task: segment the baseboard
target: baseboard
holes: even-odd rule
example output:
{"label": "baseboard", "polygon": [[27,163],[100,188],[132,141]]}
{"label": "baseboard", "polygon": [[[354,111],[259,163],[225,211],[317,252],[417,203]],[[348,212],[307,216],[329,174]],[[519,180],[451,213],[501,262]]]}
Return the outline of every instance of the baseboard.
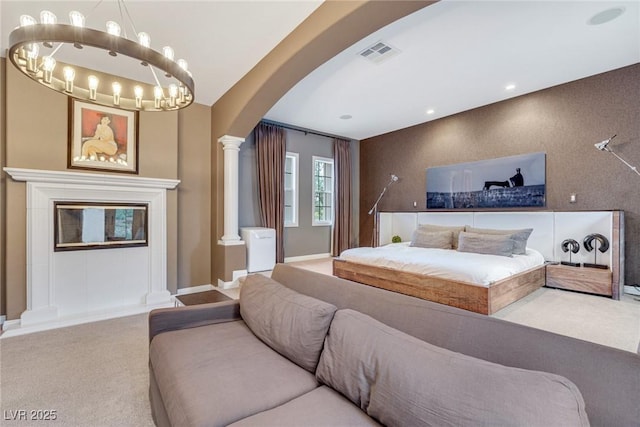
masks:
{"label": "baseboard", "polygon": [[624,288],[624,293],[632,295],[635,295],[640,296],[640,289],[633,287],[635,286],[625,285]]}
{"label": "baseboard", "polygon": [[181,288],[177,289],[177,295],[189,294],[194,293],[207,291],[212,290],[216,289],[215,288],[214,286],[210,284],[205,284],[207,285],[202,285],[189,287]]}
{"label": "baseboard", "polygon": [[331,254],[329,253],[322,253],[320,254],[314,254],[301,256],[289,257],[285,257],[284,262],[287,263],[306,261],[321,259],[327,258],[331,258]]}

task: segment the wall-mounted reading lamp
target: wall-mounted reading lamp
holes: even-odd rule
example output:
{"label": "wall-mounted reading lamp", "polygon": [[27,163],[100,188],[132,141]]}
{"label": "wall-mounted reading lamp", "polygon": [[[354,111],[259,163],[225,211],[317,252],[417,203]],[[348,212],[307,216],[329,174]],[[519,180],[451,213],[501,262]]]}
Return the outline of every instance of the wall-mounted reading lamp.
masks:
{"label": "wall-mounted reading lamp", "polygon": [[622,158],[610,148],[608,146],[611,140],[617,136],[614,135],[608,139],[598,143],[594,144],[594,145],[598,150],[603,151],[609,152],[617,158],[637,174],[640,175],[640,171],[638,171],[637,167],[633,166],[626,161]]}

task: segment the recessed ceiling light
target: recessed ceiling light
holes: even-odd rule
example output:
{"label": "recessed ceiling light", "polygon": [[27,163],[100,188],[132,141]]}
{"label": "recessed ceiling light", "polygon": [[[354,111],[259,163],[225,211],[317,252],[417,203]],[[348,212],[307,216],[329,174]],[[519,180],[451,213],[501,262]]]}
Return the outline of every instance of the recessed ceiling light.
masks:
{"label": "recessed ceiling light", "polygon": [[352,118],[352,115],[346,114],[345,115],[341,115],[339,118],[343,120],[348,120]]}
{"label": "recessed ceiling light", "polygon": [[436,112],[432,109],[428,109],[426,112],[427,115],[431,115],[435,113]]}
{"label": "recessed ceiling light", "polygon": [[624,7],[615,7],[600,12],[590,18],[587,22],[587,24],[592,25],[600,25],[611,21],[617,18],[624,13],[625,9]]}
{"label": "recessed ceiling light", "polygon": [[516,87],[516,85],[514,84],[509,84],[505,86],[505,90],[507,91],[511,91],[515,89]]}

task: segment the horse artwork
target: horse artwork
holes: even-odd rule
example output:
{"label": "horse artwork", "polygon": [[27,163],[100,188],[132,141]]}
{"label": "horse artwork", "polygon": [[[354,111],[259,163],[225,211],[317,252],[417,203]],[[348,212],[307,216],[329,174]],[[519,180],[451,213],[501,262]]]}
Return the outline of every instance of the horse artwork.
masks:
{"label": "horse artwork", "polygon": [[508,180],[506,181],[485,181],[484,185],[483,190],[488,190],[493,186],[501,187],[506,188],[510,187],[510,184]]}
{"label": "horse artwork", "polygon": [[506,157],[488,160],[427,168],[427,176],[426,209],[463,209],[496,208],[545,207],[546,159],[545,153],[533,153],[523,155]]}

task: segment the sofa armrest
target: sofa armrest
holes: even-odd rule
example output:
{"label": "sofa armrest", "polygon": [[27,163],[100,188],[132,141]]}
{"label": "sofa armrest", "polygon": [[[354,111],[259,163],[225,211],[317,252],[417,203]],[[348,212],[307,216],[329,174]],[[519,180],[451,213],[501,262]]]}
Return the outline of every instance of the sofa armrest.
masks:
{"label": "sofa armrest", "polygon": [[149,313],[149,344],[155,336],[161,333],[170,331],[233,321],[241,319],[239,301],[233,300],[222,302],[172,308],[157,309],[153,310]]}

